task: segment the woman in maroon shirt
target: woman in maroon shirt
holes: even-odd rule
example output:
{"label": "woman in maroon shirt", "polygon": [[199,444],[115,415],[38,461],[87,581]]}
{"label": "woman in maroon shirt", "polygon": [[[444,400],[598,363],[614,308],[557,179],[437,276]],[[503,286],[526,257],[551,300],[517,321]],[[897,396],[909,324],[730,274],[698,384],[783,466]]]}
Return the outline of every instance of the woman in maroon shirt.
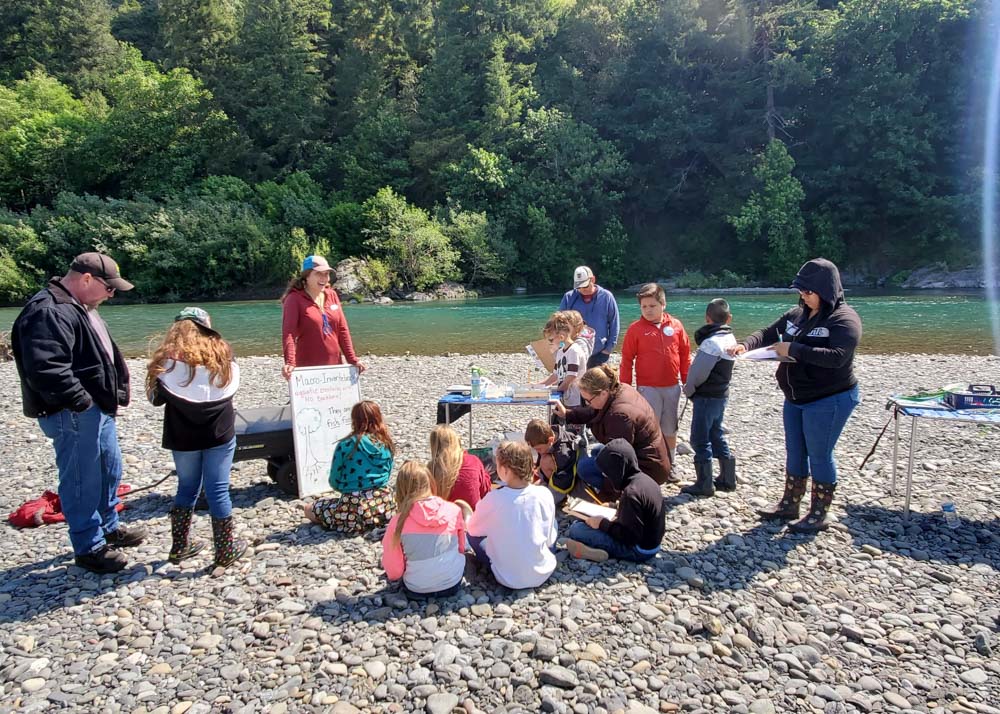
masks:
{"label": "woman in maroon shirt", "polygon": [[346,318],[336,292],[330,285],[331,267],[322,256],[312,255],[305,258],[301,273],[291,280],[282,299],[283,308],[282,335],[284,362],[282,374],[288,380],[294,367],[340,365],[345,357],[348,363],[357,367],[359,374],[365,370],[365,365],[359,361],[354,350]]}

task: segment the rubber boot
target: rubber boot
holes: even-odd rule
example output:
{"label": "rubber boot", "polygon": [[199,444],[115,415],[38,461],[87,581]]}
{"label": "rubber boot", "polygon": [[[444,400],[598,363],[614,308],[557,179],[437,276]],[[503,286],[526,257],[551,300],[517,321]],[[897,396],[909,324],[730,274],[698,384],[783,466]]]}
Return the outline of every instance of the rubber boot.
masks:
{"label": "rubber boot", "polygon": [[808,485],[809,477],[796,477],[786,473],[784,492],[780,501],[773,507],[761,509],[756,511],[763,520],[793,520],[799,517],[800,504]]}
{"label": "rubber boot", "polygon": [[233,517],[219,519],[212,517],[213,534],[215,553],[215,566],[227,567],[241,557],[247,551],[248,543],[244,540],[235,538],[235,524]]}
{"label": "rubber boot", "polygon": [[812,488],[810,509],[804,518],[796,522],[789,524],[789,530],[794,532],[809,533],[815,533],[827,529],[830,524],[828,515],[836,488],[836,484],[830,484],[818,483],[814,481]]}
{"label": "rubber boot", "polygon": [[171,562],[179,562],[195,555],[201,551],[206,545],[203,541],[189,537],[194,509],[174,507],[170,512],[172,540],[172,546],[167,559]]}
{"label": "rubber boot", "polygon": [[707,497],[715,495],[715,488],[713,484],[712,461],[694,462],[696,476],[696,480],[694,484],[683,487],[680,492],[698,497]]}
{"label": "rubber boot", "polygon": [[736,472],[736,459],[731,457],[729,458],[718,458],[719,464],[720,475],[715,479],[714,484],[716,489],[723,491],[731,492],[736,490],[737,483]]}

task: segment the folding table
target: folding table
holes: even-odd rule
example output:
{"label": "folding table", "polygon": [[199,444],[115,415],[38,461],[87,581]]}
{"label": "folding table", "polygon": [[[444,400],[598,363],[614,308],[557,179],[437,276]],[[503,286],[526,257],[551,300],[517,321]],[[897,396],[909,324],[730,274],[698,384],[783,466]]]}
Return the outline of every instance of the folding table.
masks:
{"label": "folding table", "polygon": [[920,419],[948,422],[986,424],[1000,426],[1000,409],[985,408],[960,410],[945,408],[924,407],[900,404],[904,397],[891,397],[888,405],[893,409],[894,437],[892,470],[891,495],[896,496],[897,470],[899,451],[899,415],[911,418],[910,437],[906,478],[906,489],[904,511],[904,520],[909,520],[912,485],[912,478],[917,440],[917,424]]}

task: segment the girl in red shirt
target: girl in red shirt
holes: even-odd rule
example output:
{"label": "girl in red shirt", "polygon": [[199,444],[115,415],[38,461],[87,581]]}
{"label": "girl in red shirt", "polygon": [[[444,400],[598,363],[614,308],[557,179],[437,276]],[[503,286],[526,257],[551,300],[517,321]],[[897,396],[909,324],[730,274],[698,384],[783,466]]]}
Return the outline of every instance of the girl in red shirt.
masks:
{"label": "girl in red shirt", "polygon": [[282,333],[284,364],[282,375],[288,380],[294,367],[339,365],[345,357],[348,363],[357,367],[359,375],[365,370],[365,365],[359,361],[354,349],[346,318],[336,292],[330,285],[330,276],[332,269],[322,256],[312,255],[305,258],[301,273],[291,280],[282,299],[283,308]]}
{"label": "girl in red shirt", "polygon": [[448,425],[438,425],[431,431],[430,438],[431,460],[429,466],[432,478],[434,494],[450,502],[465,502],[473,511],[481,499],[490,491],[492,486],[490,477],[479,458],[469,454],[462,449],[458,433]]}

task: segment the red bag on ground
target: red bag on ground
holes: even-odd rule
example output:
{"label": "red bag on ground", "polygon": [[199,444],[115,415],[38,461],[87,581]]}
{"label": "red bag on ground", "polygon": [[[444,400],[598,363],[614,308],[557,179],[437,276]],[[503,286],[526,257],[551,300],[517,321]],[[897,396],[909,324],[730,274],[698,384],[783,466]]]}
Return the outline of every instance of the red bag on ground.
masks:
{"label": "red bag on ground", "polygon": [[[50,491],[45,491],[40,498],[26,502],[8,516],[8,521],[17,528],[37,527],[46,524],[64,522],[66,517],[62,513],[59,495]],[[133,488],[128,484],[122,484],[118,487],[117,494],[120,498],[130,492]],[[115,509],[119,512],[125,508],[125,503],[119,503]]]}

